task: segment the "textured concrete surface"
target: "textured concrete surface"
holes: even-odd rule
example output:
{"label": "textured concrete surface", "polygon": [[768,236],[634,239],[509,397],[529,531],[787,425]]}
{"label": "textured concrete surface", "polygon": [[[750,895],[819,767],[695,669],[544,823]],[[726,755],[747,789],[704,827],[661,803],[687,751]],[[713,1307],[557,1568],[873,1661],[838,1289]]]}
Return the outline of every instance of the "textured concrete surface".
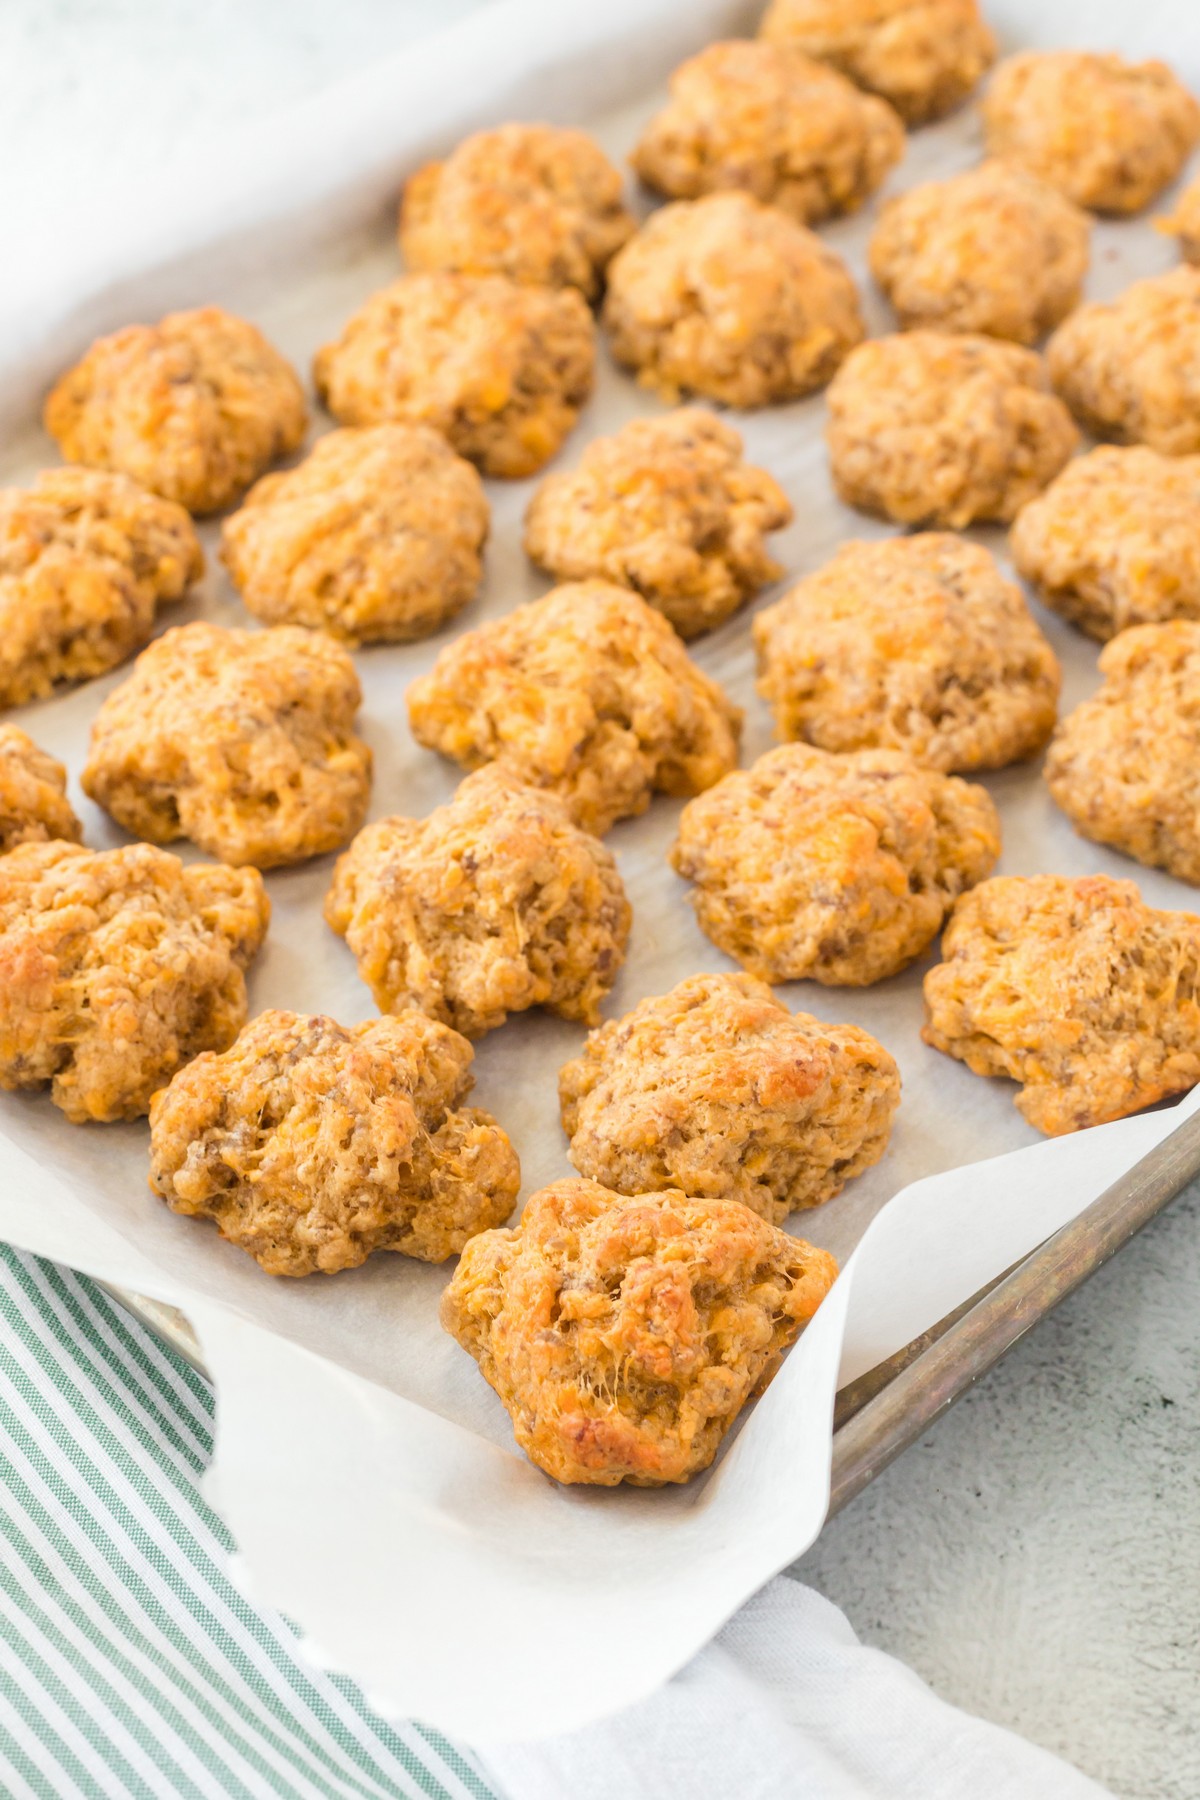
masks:
{"label": "textured concrete surface", "polygon": [[[1194,1189],[1033,1336],[833,1524],[795,1571],[843,1606],[862,1635],[905,1659],[949,1699],[1016,1729],[1071,1758],[1126,1800],[1200,1800],[1200,1194]],[[0,119],[0,204],[10,256],[35,256],[42,233],[68,231],[98,194],[134,175],[148,157],[159,163],[183,156],[232,123],[269,112],[478,4],[476,0],[174,0],[5,0],[0,7],[0,65],[7,75]]]}

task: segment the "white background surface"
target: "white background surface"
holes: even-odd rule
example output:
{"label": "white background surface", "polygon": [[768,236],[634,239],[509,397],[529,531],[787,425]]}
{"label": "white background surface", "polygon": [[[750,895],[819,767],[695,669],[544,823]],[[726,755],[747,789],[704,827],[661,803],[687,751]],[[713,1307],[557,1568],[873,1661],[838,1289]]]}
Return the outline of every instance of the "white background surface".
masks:
{"label": "white background surface", "polygon": [[[1200,1793],[1200,1295],[1199,1202],[1194,1191],[1040,1331],[943,1424],[831,1527],[799,1572],[844,1606],[861,1634],[906,1658],[946,1696],[1060,1750],[1130,1800],[1195,1800]],[[8,78],[0,128],[0,212],[12,258],[37,257],[43,234],[69,232],[93,202],[144,164],[188,158],[225,125],[263,114],[399,46],[408,36],[469,10],[472,0],[211,0],[202,8],[157,0],[5,0],[0,8],[0,64]]]}

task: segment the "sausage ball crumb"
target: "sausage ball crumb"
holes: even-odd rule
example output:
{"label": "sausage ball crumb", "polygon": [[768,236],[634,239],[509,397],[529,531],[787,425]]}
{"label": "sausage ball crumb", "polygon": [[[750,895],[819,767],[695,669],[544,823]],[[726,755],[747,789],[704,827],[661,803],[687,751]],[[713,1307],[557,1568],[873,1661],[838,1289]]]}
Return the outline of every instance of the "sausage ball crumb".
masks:
{"label": "sausage ball crumb", "polygon": [[754,621],[760,691],[775,713],[779,736],[839,752],[875,747],[903,750],[925,766],[943,770],[998,768],[1031,755],[1045,744],[1054,726],[1061,678],[1058,662],[1015,585],[1005,580],[987,550],[950,534],[927,533],[878,541],[845,543],[830,562],[806,578]]}
{"label": "sausage ball crumb", "polygon": [[1000,63],[984,97],[982,109],[988,151],[1041,177],[1079,205],[1101,213],[1124,215],[1140,211],[1176,177],[1200,136],[1200,106],[1162,61],[1131,63],[1114,54],[1055,51],[1020,53]]}
{"label": "sausage ball crumb", "polygon": [[736,772],[684,808],[670,859],[677,872],[695,884],[692,899],[702,931],[753,975],[772,983],[811,979],[826,985],[864,986],[894,975],[928,947],[956,896],[989,874],[1001,850],[999,817],[985,789],[921,767],[895,750],[867,750],[840,757],[801,745],[785,745],[765,754],[749,770]]}
{"label": "sausage ball crumb", "polygon": [[768,41],[791,46],[828,63],[862,87],[887,99],[909,125],[920,125],[953,109],[972,91],[996,54],[995,39],[981,17],[977,0],[771,0],[759,30]]}
{"label": "sausage ball crumb", "polygon": [[352,661],[345,649],[324,634],[285,626],[249,633],[197,622],[169,631],[142,653],[129,676],[105,701],[94,722],[82,786],[129,833],[158,844],[186,837],[227,863],[269,867],[303,860],[341,846],[363,822],[370,788],[371,751],[351,730],[362,695]]}
{"label": "sausage ball crumb", "polygon": [[299,447],[308,424],[304,393],[292,367],[250,323],[215,307],[166,315],[156,326],[134,325],[95,341],[81,361],[62,377],[46,401],[44,424],[68,460],[124,473],[192,512],[207,513],[229,506],[274,461]]}
{"label": "sausage ball crumb", "polygon": [[71,467],[43,471],[29,488],[0,489],[0,707],[46,697],[58,683],[83,681],[113,668],[150,638],[158,605],[179,600],[203,571],[204,555],[186,510],[153,494],[125,476]]}
{"label": "sausage ball crumb", "polygon": [[23,843],[58,839],[79,842],[83,830],[66,796],[66,771],[63,765],[38,747],[22,730],[11,724],[0,724],[0,855]]}
{"label": "sausage ball crumb", "polygon": [[604,582],[567,583],[458,639],[441,652],[432,671],[412,684],[408,694],[410,724],[417,741],[471,769],[495,761],[518,781],[560,794],[576,824],[599,836],[620,818],[644,813],[655,791],[683,797],[700,792],[736,766],[742,713],[690,659],[672,626],[636,594]]}
{"label": "sausage ball crumb", "polygon": [[964,1062],[976,1075],[1006,1076],[1022,1085],[1015,1104],[1029,1123],[1048,1135],[1060,1135],[1127,1115],[1192,1088],[1200,1078],[1200,916],[1155,910],[1143,903],[1135,884],[1097,875],[1076,879],[1045,875],[991,879],[958,901],[942,941],[943,960],[925,976],[926,1043]]}
{"label": "sausage ball crumb", "polygon": [[1181,879],[1200,886],[1200,813],[1195,775],[1200,763],[1200,622],[1180,621],[1141,625],[1120,633],[1103,651],[1098,662],[1105,684],[1064,719],[1052,743],[1045,765],[1045,779],[1055,799],[1083,837],[1111,846],[1149,866],[1162,868]]}
{"label": "sausage ball crumb", "polygon": [[1176,202],[1171,215],[1156,221],[1160,230],[1178,238],[1182,259],[1191,264],[1200,264],[1200,179],[1194,179],[1184,190]]}
{"label": "sausage ball crumb", "polygon": [[247,1005],[244,971],[264,941],[270,908],[259,873],[201,864],[183,865],[176,856],[142,843],[99,853],[56,840],[21,845],[0,859],[0,1087],[14,1091],[50,1085],[52,1100],[72,1122],[125,1120],[147,1113],[153,1093],[198,1052],[225,1049],[245,1022]]}
{"label": "sausage ball crumb", "polygon": [[984,334],[1030,345],[1060,322],[1078,302],[1089,260],[1090,224],[1087,216],[1053,187],[1016,167],[994,160],[947,179],[924,183],[884,205],[870,242],[870,269],[905,328],[924,327]]}
{"label": "sausage ball crumb", "polygon": [[530,1197],[517,1228],[480,1234],[468,1244],[442,1299],[441,1323],[474,1359],[511,1416],[516,1441],[535,1465],[561,1483],[650,1486],[684,1482],[708,1466],[745,1402],[772,1378],[784,1353],[820,1305],[838,1273],[831,1255],[781,1231],[735,1201],[688,1198],[676,1191],[621,1197],[588,1180],[562,1180]]}
{"label": "sausage ball crumb", "polygon": [[665,996],[643,1000],[630,1014],[591,1033],[580,1056],[560,1071],[559,1092],[571,1163],[586,1177],[627,1195],[676,1187],[692,1197],[738,1201],[777,1226],[794,1210],[819,1206],[883,1156],[900,1096],[900,1076],[893,1058],[872,1036],[852,1025],[828,1025],[808,1014],[791,1014],[761,982],[740,973],[687,978]]}
{"label": "sausage ball crumb", "polygon": [[581,130],[538,124],[511,123],[467,137],[445,161],[427,164],[406,183],[400,219],[400,247],[410,269],[503,275],[518,283],[577,288],[590,300],[598,296],[609,260],[635,229],[635,221],[623,202],[622,177],[593,139]]}
{"label": "sausage ball crumb", "polygon": [[349,643],[410,640],[428,635],[457,614],[475,594],[481,577],[481,551],[489,529],[489,509],[478,474],[438,433],[424,426],[389,424],[366,428],[337,430],[319,439],[309,457],[296,469],[264,477],[249,493],[241,509],[224,522],[221,556],[248,609],[264,621],[321,628]]}
{"label": "sausage ball crumb", "polygon": [[622,963],[632,915],[615,861],[603,844],[572,824],[565,804],[554,794],[524,786],[493,764],[467,776],[450,802],[422,821],[395,817],[367,825],[339,861],[324,913],[330,926],[346,939],[381,1011],[396,1012],[413,1005],[471,1038],[502,1025],[508,1014],[541,1005],[565,1018],[593,1023]]}
{"label": "sausage ball crumb", "polygon": [[460,1250],[476,1232],[501,1223],[512,1211],[519,1185],[519,1165],[511,1143],[489,1113],[458,1105],[470,1088],[471,1047],[458,1034],[415,1011],[346,1028],[329,1018],[269,1010],[251,1021],[225,1053],[201,1055],[155,1096],[151,1109],[151,1186],[176,1213],[215,1219],[222,1237],[248,1252],[268,1274],[294,1277],[358,1267],[376,1250],[394,1251],[428,1262],[442,1262]]}
{"label": "sausage ball crumb", "polygon": [[1168,456],[1200,452],[1200,269],[1185,264],[1164,275],[1136,282],[1113,302],[1092,302],[1079,308],[1058,328],[1047,346],[1047,362],[1054,387],[1082,425],[1095,436],[1123,443],[1144,443]]}
{"label": "sausage ball crumb", "polygon": [[744,462],[742,439],[733,428],[701,409],[682,409],[660,418],[638,420],[588,446],[577,470],[548,475],[535,495],[525,517],[525,547],[531,559],[560,579],[602,579],[632,588],[664,614],[684,639],[716,627],[783,571],[767,552],[765,534],[790,524],[793,514],[789,500],[769,474]]}
{"label": "sausage ball crumb", "polygon": [[825,384],[864,332],[856,288],[844,263],[814,234],[775,208],[763,206],[745,194],[724,191],[656,210],[613,261],[602,317],[616,361],[637,371],[637,381],[671,401],[692,392],[745,410],[798,398]]}
{"label": "sausage ball crumb", "polygon": [[739,189],[809,225],[859,208],[904,154],[905,136],[900,118],[886,102],[863,93],[834,70],[786,46],[762,41],[733,40],[712,44],[680,66],[671,78],[669,103],[648,125],[630,160],[646,185],[676,199],[691,199],[722,189]]}
{"label": "sausage ball crumb", "polygon": [[1169,458],[1146,448],[1101,446],[1070,462],[1047,490],[1021,510],[1013,527],[1009,546],[1017,568],[1046,604],[1096,639],[1105,640],[1132,625],[1200,616],[1200,456]]}
{"label": "sausage ball crumb", "polygon": [[520,286],[501,277],[432,272],[407,276],[372,296],[348,322],[339,339],[316,352],[314,382],[329,411],[343,425],[366,426],[395,421],[426,425],[444,435],[454,450],[491,476],[517,478],[535,473],[560,449],[592,391],[595,359],[594,321],[585,302],[575,290]]}
{"label": "sausage ball crumb", "polygon": [[1077,447],[1079,436],[1062,401],[1052,391],[1042,361],[1032,350],[979,335],[917,330],[873,340],[853,351],[829,388],[827,436],[834,485],[843,502],[902,523],[962,528],[976,521],[1007,521],[1057,474]]}

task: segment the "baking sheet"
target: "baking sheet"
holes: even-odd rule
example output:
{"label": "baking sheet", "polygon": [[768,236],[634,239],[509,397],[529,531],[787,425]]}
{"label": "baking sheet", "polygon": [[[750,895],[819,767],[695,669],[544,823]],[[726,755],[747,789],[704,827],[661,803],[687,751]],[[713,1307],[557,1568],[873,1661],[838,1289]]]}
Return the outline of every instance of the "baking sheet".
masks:
{"label": "baking sheet", "polygon": [[[804,1549],[823,1515],[833,1387],[897,1349],[1047,1236],[1170,1128],[1163,1113],[1048,1146],[1015,1113],[1009,1084],[985,1082],[920,1043],[920,982],[932,958],[866,992],[798,984],[780,991],[789,1005],[873,1030],[900,1062],[905,1095],[888,1155],[840,1197],[793,1227],[847,1259],[887,1200],[909,1189],[879,1222],[852,1283],[844,1280],[716,1470],[684,1491],[617,1494],[558,1490],[514,1454],[507,1417],[471,1362],[435,1324],[446,1271],[384,1256],[332,1280],[273,1282],[208,1228],[172,1215],[146,1191],[146,1126],[67,1127],[45,1096],[0,1096],[0,1230],[17,1241],[185,1307],[196,1325],[220,1392],[216,1483],[255,1581],[390,1704],[474,1735],[561,1729],[634,1697],[671,1672],[760,1580]],[[130,206],[120,232],[102,221],[42,302],[11,303],[0,329],[0,416],[14,423],[0,453],[0,479],[22,480],[56,455],[27,419],[35,389],[94,332],[177,305],[215,301],[251,315],[301,369],[368,293],[397,274],[392,202],[403,172],[485,119],[552,117],[585,124],[621,159],[661,97],[661,77],[685,52],[749,22],[742,5],[618,1],[600,19],[534,0],[511,0],[225,155],[226,173],[207,167],[196,207],[175,191],[165,240],[152,229],[162,205]],[[482,595],[444,632],[420,645],[362,649],[363,731],[377,757],[371,816],[424,813],[452,794],[459,772],[416,745],[407,730],[403,692],[449,638],[547,589],[520,551],[520,518],[535,483],[488,483],[494,522]],[[609,835],[635,910],[630,953],[605,1012],[612,1017],[692,972],[733,967],[697,930],[683,884],[664,862],[680,806],[662,798]],[[251,1006],[322,1010],[350,1023],[375,1011],[348,952],[320,917],[333,858],[268,875],[274,917],[266,949],[250,973]],[[475,1102],[495,1112],[521,1153],[524,1194],[569,1170],[556,1107],[556,1071],[580,1046],[581,1028],[538,1014],[515,1019],[477,1046]],[[790,580],[822,564],[844,538],[889,534],[834,501],[821,438],[824,401],[820,398],[738,419],[750,457],[778,476],[796,506],[796,523],[773,542]],[[1152,905],[1192,907],[1193,890],[1078,840],[1029,766],[986,777],[1005,824],[1001,873],[1133,874]],[[1200,86],[1200,28],[1172,5],[1035,7],[1020,0],[988,9],[1010,41],[1162,46]],[[754,694],[748,611],[693,647],[696,658],[748,711],[743,763],[772,743],[769,716]],[[1103,297],[1175,260],[1174,246],[1143,221],[1096,227],[1089,294]],[[11,715],[78,774],[92,717],[125,671]],[[971,109],[914,136],[887,193],[971,164],[980,150]],[[599,391],[557,466],[573,466],[587,440],[661,408],[601,354]],[[214,559],[216,527],[203,528],[210,568],[195,596],[159,619],[250,623]],[[1064,709],[1096,686],[1096,647],[1039,610],[1064,667]],[[822,228],[859,277],[872,333],[889,329],[888,311],[865,279],[870,214]],[[127,841],[72,785],[89,845]],[[504,1622],[505,1657],[464,1625],[469,1613]],[[1017,1164],[930,1181],[942,1172],[1017,1149]],[[587,1649],[560,1655],[564,1624]],[[1003,557],[1003,533],[973,534]],[[646,1606],[670,1622],[641,1630]]]}

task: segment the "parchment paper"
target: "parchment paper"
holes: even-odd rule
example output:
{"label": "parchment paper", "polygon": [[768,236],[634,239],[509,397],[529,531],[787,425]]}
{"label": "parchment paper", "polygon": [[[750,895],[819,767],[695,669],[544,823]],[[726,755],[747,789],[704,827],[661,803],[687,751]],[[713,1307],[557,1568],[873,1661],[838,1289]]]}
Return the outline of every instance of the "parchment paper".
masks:
{"label": "parchment paper", "polygon": [[[773,1386],[708,1476],[677,1492],[559,1490],[515,1453],[505,1412],[435,1317],[447,1271],[388,1256],[332,1279],[276,1283],[206,1226],[171,1215],[146,1189],[146,1126],[68,1127],[44,1096],[0,1096],[0,1234],[183,1307],[199,1331],[220,1399],[213,1487],[240,1543],[244,1579],[300,1621],[330,1660],[367,1683],[381,1705],[478,1738],[565,1730],[634,1699],[676,1669],[759,1583],[811,1543],[825,1511],[834,1387],[911,1340],[1064,1223],[1174,1126],[1168,1111],[1047,1145],[1015,1113],[1010,1084],[983,1081],[920,1043],[920,981],[931,959],[866,992],[798,984],[781,992],[790,1005],[871,1029],[900,1061],[905,1099],[883,1162],[795,1229],[848,1259],[885,1202],[896,1196]],[[510,0],[278,123],[93,225],[87,241],[50,253],[40,294],[10,297],[0,328],[0,478],[18,481],[57,457],[31,422],[43,383],[98,330],[211,300],[251,315],[301,368],[370,291],[395,277],[394,200],[404,173],[481,122],[538,117],[586,123],[619,159],[661,97],[661,78],[690,49],[748,26],[747,8],[711,0],[618,0],[593,13],[541,0]],[[418,646],[363,649],[364,731],[377,756],[371,815],[422,814],[451,796],[459,772],[413,743],[403,693],[449,637],[546,589],[520,551],[520,518],[535,483],[490,483],[493,526],[483,594],[446,632]],[[683,884],[665,863],[679,807],[664,799],[610,834],[636,914],[630,954],[606,1010],[611,1017],[693,972],[731,967],[697,930]],[[346,949],[321,921],[332,858],[268,876],[274,915],[267,948],[250,975],[252,1011],[276,1005],[357,1021],[375,1010]],[[539,1014],[514,1019],[478,1046],[476,1101],[497,1114],[521,1152],[524,1194],[568,1170],[555,1097],[557,1069],[580,1044],[581,1029]],[[888,532],[837,505],[828,482],[821,398],[737,419],[751,456],[784,482],[798,516],[774,542],[791,579],[822,564],[844,538]],[[1133,874],[1153,905],[1192,908],[1194,891],[1077,839],[1029,765],[986,778],[1004,817],[1003,871]],[[1200,26],[1177,7],[1011,3],[989,8],[1010,42],[1160,48],[1200,85]],[[748,711],[744,763],[771,744],[770,718],[754,692],[748,612],[693,647],[697,659]],[[1090,295],[1104,296],[1174,261],[1174,247],[1144,221],[1096,227]],[[12,715],[78,775],[92,717],[126,670]],[[968,165],[980,154],[975,113],[915,134],[887,192]],[[559,461],[573,466],[588,439],[661,407],[602,357],[598,394]],[[248,620],[214,559],[215,528],[205,528],[211,566],[195,597],[161,615],[162,629],[196,615],[243,626]],[[1095,647],[1048,614],[1038,613],[1065,666],[1064,709],[1095,687]],[[872,332],[889,329],[888,312],[865,278],[868,215],[823,228],[861,280]],[[89,845],[126,841],[74,788]],[[1003,533],[980,534],[1003,559]]]}

